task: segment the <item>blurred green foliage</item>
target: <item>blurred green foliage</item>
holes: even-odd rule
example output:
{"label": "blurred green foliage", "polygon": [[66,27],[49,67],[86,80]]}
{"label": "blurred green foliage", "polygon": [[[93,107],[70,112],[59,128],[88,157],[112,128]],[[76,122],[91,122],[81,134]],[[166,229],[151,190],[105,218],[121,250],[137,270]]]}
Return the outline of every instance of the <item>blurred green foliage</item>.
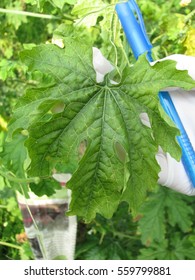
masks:
{"label": "blurred green foliage", "polygon": [[[117,65],[121,57],[120,53],[125,52],[127,59],[131,64],[134,60],[130,50],[121,37],[121,28],[116,16],[113,11],[116,0],[109,0],[105,1],[97,0],[86,1],[82,0],[1,0],[0,8],[8,10],[13,9],[16,13],[0,12],[0,153],[4,148],[4,141],[6,134],[6,124],[9,120],[18,97],[22,95],[29,82],[34,82],[33,77],[27,82],[28,73],[25,66],[19,61],[19,53],[24,48],[29,48],[35,44],[45,43],[52,40],[52,36],[59,40],[61,35],[77,34],[85,40],[89,40],[99,47],[107,58]],[[195,206],[193,198],[178,194],[165,188],[160,187],[155,193],[151,193],[136,219],[132,218],[125,203],[121,205],[111,220],[106,220],[99,215],[92,223],[87,225],[79,221],[76,252],[76,259],[195,259]],[[172,0],[168,1],[162,0],[137,0],[143,15],[147,31],[154,48],[153,55],[155,59],[161,58],[168,55],[179,53],[190,55],[195,55],[195,0],[183,8],[180,4],[180,0]],[[24,231],[21,215],[16,201],[15,192],[6,180],[0,177],[0,259],[33,259],[28,242],[18,243],[16,236]],[[16,11],[27,11],[31,13],[38,13],[51,15],[52,19],[22,15],[18,15]],[[1,158],[0,162],[3,167]]]}

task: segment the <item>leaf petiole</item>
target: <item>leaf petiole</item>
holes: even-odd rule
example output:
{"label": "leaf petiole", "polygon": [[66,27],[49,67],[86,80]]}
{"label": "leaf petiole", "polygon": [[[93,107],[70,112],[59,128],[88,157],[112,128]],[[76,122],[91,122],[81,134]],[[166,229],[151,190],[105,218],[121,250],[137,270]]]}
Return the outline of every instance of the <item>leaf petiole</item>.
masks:
{"label": "leaf petiole", "polygon": [[18,178],[14,176],[11,172],[5,172],[1,170],[0,171],[0,175],[10,181],[17,183],[33,183],[38,184],[40,182],[40,178],[39,177],[27,178]]}
{"label": "leaf petiole", "polygon": [[0,240],[0,245],[6,246],[16,249],[21,250],[23,249],[19,246],[9,243],[1,241]]}

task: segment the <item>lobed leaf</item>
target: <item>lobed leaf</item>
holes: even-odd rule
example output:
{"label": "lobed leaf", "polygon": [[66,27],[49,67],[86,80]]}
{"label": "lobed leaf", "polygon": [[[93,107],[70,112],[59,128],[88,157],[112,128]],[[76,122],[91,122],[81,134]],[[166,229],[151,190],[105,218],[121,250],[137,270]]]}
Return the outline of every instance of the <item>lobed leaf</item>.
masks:
{"label": "lobed leaf", "polygon": [[[158,179],[159,167],[155,158],[159,145],[167,152],[179,159],[181,154],[180,149],[175,139],[178,131],[159,106],[158,91],[166,87],[177,86],[189,89],[195,86],[194,81],[188,76],[186,71],[179,71],[175,69],[175,62],[169,61],[163,61],[151,67],[144,54],[133,67],[126,66],[120,84],[112,84],[107,76],[102,84],[98,84],[92,62],[92,46],[78,39],[68,38],[65,42],[65,50],[52,45],[42,45],[23,52],[21,56],[23,61],[28,65],[30,71],[38,71],[50,76],[49,83],[38,87],[29,89],[18,103],[9,128],[11,133],[18,129],[28,129],[29,136],[26,144],[31,160],[31,164],[29,174],[35,176],[51,176],[53,169],[60,164],[68,164],[73,161],[79,161],[77,169],[67,186],[72,190],[72,198],[69,214],[82,216],[87,221],[93,220],[97,212],[109,219],[122,200],[126,200],[134,211],[140,206],[148,191],[154,187]],[[150,119],[151,128],[144,126],[139,115],[143,113],[147,113]],[[86,151],[80,162],[78,155],[79,146],[83,141],[87,143]],[[60,111],[53,109],[60,104]],[[123,151],[122,158],[117,150]]]}
{"label": "lobed leaf", "polygon": [[149,244],[154,241],[161,242],[165,240],[167,232],[168,232],[173,228],[173,232],[175,231],[174,227],[176,226],[183,232],[188,232],[191,230],[192,222],[192,217],[193,211],[185,202],[178,193],[171,191],[166,188],[162,188],[156,193],[152,194],[149,198],[143,205],[140,210],[143,216],[139,222],[139,230],[141,233],[141,239],[144,244]]}

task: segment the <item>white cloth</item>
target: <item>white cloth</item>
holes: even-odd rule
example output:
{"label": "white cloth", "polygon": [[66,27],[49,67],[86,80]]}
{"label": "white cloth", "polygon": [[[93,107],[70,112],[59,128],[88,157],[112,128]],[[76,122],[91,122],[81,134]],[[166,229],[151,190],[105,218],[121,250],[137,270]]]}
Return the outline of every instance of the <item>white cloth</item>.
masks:
{"label": "white cloth", "polygon": [[[183,166],[182,161],[178,162],[169,155],[163,152],[160,148],[156,156],[156,158],[161,168],[159,175],[158,183],[162,185],[173,189],[179,192],[189,195],[195,195],[195,187],[192,186],[191,182],[188,177]],[[178,113],[192,144],[195,150],[195,110],[195,89],[188,92],[178,88],[173,88],[169,89],[164,89],[169,91]],[[104,75],[113,70],[113,67],[107,59],[105,59],[99,49],[93,47],[93,62],[94,68],[96,72],[96,76],[97,82],[102,82]],[[165,58],[165,59],[174,60],[177,62],[177,70],[188,70],[189,75],[195,80],[195,57],[193,57],[182,55],[173,55]],[[150,125],[147,114],[141,114],[141,119],[144,124],[149,126]]]}
{"label": "white cloth", "polygon": [[[160,164],[161,170],[159,174],[159,182],[160,184],[171,188],[177,191],[191,196],[195,195],[195,186],[193,186],[185,171],[182,161],[178,162],[169,155],[159,151],[156,157],[159,164]],[[178,113],[185,129],[188,135],[192,145],[195,150],[195,148],[195,112],[195,89],[189,91],[185,91],[179,88],[168,89],[168,90]],[[188,74],[195,80],[195,57],[176,54],[178,55],[173,55],[166,58],[167,59],[175,60],[177,63],[176,69],[180,70],[188,70]]]}

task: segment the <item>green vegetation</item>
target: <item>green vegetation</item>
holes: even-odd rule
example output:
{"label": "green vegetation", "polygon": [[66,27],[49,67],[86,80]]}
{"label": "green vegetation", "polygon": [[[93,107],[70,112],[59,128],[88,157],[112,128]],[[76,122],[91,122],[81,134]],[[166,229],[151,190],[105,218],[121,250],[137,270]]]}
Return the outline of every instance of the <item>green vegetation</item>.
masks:
{"label": "green vegetation", "polygon": [[[52,195],[58,186],[51,177],[54,169],[58,172],[70,172],[74,173],[68,187],[73,191],[69,214],[78,214],[79,224],[76,252],[76,259],[195,259],[195,242],[194,199],[174,192],[157,184],[159,167],[154,158],[159,145],[177,159],[181,156],[180,150],[175,141],[178,132],[160,108],[157,96],[159,90],[165,87],[176,85],[190,90],[195,84],[185,72],[177,71],[173,62],[168,61],[159,63],[151,68],[143,55],[136,63],[133,57],[122,32],[114,7],[118,0],[84,0],[7,0],[0,3],[0,55],[0,217],[0,259],[33,259],[28,242],[19,237],[24,230],[15,194],[16,190],[27,193],[30,187],[37,195]],[[194,2],[182,8],[178,0],[164,1],[138,0],[151,42],[154,46],[153,54],[155,59],[175,53],[195,54],[195,25],[193,21],[195,8]],[[97,83],[92,61],[92,46],[98,47],[116,69],[107,75],[102,83]],[[148,112],[152,125],[151,129],[142,125],[139,116],[141,112]],[[79,152],[79,145],[83,144],[87,147],[83,156]],[[112,84],[109,80],[115,80],[119,84]],[[167,139],[162,138],[166,131]]]}

